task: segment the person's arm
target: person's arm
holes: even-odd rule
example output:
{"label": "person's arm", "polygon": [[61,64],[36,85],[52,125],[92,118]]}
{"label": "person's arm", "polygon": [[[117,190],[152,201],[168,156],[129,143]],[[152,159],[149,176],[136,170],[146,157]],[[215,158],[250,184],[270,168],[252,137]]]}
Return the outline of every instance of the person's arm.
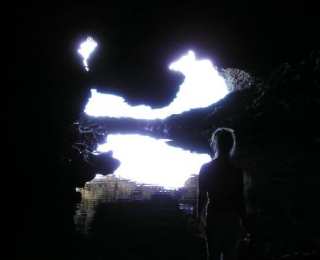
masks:
{"label": "person's arm", "polygon": [[200,218],[205,215],[203,214],[206,206],[207,200],[207,196],[205,186],[204,173],[204,169],[205,167],[203,166],[200,171],[199,176],[199,185],[198,197],[197,214],[197,218],[200,219]]}

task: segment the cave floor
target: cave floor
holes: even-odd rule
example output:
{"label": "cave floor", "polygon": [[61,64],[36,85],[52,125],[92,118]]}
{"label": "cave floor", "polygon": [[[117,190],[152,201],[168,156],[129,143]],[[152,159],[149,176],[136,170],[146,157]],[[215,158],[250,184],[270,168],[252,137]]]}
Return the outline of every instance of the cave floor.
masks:
{"label": "cave floor", "polygon": [[[173,202],[133,201],[126,201],[124,202],[101,203],[96,207],[94,216],[90,223],[87,234],[79,235],[79,239],[73,255],[77,260],[88,259],[98,260],[107,259],[152,259],[156,260],[187,259],[193,259],[202,260],[206,259],[206,244],[204,236],[199,230],[192,216],[180,210],[177,204]],[[243,244],[239,248],[239,260],[268,259],[318,259],[316,255],[298,255],[294,252],[276,257],[270,255],[267,257],[266,246],[249,248]]]}
{"label": "cave floor", "polygon": [[134,202],[128,202],[101,204],[97,207],[95,215],[89,228],[89,231],[85,238],[87,242],[86,243],[85,249],[80,250],[79,258],[102,259],[197,259],[205,259],[206,247],[205,241],[199,232],[196,232],[195,225],[192,225],[192,218],[179,210],[176,204],[172,203],[157,203],[145,201],[138,201]]}

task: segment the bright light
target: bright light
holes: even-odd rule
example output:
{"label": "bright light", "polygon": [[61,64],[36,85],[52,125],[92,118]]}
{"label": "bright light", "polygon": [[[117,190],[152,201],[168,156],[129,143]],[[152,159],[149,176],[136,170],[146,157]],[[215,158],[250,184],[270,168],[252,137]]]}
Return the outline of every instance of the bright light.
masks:
{"label": "bright light", "polygon": [[106,175],[98,174],[96,174],[94,179],[97,180],[106,179]]}
{"label": "bright light", "polygon": [[178,60],[170,64],[169,69],[175,71],[180,72],[186,77],[180,86],[177,94],[173,101],[168,106],[157,109],[153,109],[149,106],[144,105],[134,106],[129,105],[123,98],[115,95],[100,93],[94,89],[91,90],[91,96],[85,108],[84,112],[90,116],[99,117],[127,118],[142,119],[163,119],[171,115],[181,113],[196,108],[201,108],[206,107],[216,102],[224,97],[229,93],[225,81],[213,65],[210,60],[197,60],[194,51],[190,51]]}
{"label": "bright light", "polygon": [[210,156],[207,154],[192,153],[192,152],[168,145],[164,139],[157,139],[145,136],[134,134],[126,135],[117,134],[113,135],[108,135],[106,143],[98,146],[97,151],[104,152],[113,151],[113,157],[121,161],[119,168],[115,171],[115,175],[122,178],[127,179],[143,184],[148,184],[162,186],[169,189],[173,189],[183,187],[186,180],[194,174],[198,174],[201,166],[205,163],[210,161]]}
{"label": "bright light", "polygon": [[83,42],[80,45],[79,50],[78,48],[78,53],[82,56],[83,60],[83,64],[86,71],[89,71],[88,60],[95,49],[96,49],[97,45],[96,41],[92,40],[94,39],[90,37],[86,37],[88,38]]}

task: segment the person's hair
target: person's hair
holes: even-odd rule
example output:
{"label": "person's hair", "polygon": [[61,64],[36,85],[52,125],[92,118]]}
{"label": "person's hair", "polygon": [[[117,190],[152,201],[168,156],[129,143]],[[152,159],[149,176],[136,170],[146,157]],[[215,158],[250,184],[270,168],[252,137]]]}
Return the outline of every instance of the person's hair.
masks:
{"label": "person's hair", "polygon": [[222,127],[217,129],[213,132],[213,133],[211,137],[210,144],[213,154],[215,154],[217,150],[220,153],[228,154],[231,156],[234,154],[236,146],[236,139],[235,134],[233,129],[229,128]]}

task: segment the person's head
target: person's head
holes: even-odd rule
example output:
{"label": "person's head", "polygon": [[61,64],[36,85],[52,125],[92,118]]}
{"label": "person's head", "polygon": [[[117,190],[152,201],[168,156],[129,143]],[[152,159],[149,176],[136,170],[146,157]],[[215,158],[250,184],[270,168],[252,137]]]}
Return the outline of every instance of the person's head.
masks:
{"label": "person's head", "polygon": [[236,144],[236,140],[235,135],[233,130],[229,128],[218,128],[213,132],[210,143],[213,154],[215,154],[215,157],[221,156],[225,156],[229,157],[233,155],[235,150]]}

